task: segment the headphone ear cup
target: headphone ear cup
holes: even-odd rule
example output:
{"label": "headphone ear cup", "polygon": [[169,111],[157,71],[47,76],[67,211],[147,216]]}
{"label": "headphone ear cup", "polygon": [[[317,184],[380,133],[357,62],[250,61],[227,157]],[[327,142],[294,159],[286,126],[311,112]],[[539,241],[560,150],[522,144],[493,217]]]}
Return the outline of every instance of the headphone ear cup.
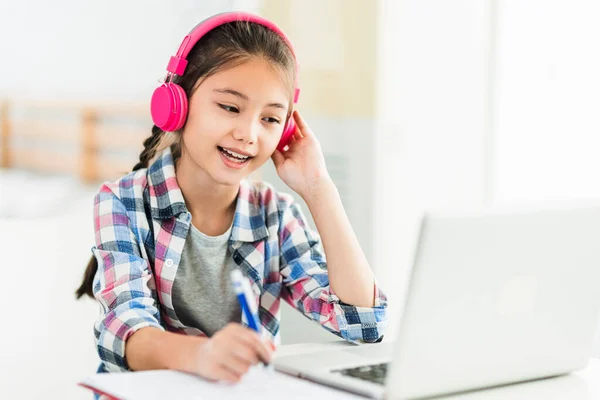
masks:
{"label": "headphone ear cup", "polygon": [[185,123],[187,118],[188,108],[188,101],[187,96],[183,88],[176,84],[172,84],[176,96],[177,108],[178,112],[174,116],[173,125],[169,131],[171,132],[176,131],[182,128]]}
{"label": "headphone ear cup", "polygon": [[184,90],[179,85],[171,83],[166,83],[157,88],[153,93],[151,100],[151,114],[154,124],[162,130],[168,132],[172,132],[181,128],[185,122],[188,110],[187,97]]}
{"label": "headphone ear cup", "polygon": [[279,143],[277,146],[277,150],[282,151],[284,150],[285,146],[286,146],[290,143],[293,136],[296,131],[296,125],[292,115],[291,116],[285,126]]}

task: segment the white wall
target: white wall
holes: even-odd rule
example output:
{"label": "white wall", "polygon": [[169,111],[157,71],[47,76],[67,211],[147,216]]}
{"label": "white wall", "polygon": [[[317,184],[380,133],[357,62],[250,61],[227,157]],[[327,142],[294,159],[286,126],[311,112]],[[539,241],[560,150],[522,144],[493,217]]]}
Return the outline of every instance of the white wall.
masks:
{"label": "white wall", "polygon": [[[588,198],[600,198],[600,74],[600,53],[599,49],[600,27],[600,0],[519,0],[521,1],[499,1],[498,38],[498,67],[495,184],[495,201],[500,202],[562,200]],[[594,354],[600,357],[600,324]]]}
{"label": "white wall", "polygon": [[381,1],[380,61],[377,132],[374,155],[375,207],[373,256],[375,268],[390,297],[393,332],[397,323],[397,312],[404,294],[402,284],[405,280],[412,256],[416,224],[421,211],[428,207],[478,204],[482,198],[482,179],[485,78],[485,49],[487,36],[484,10],[480,1],[460,0],[449,2],[444,0],[396,1]]}
{"label": "white wall", "polygon": [[[392,313],[400,307],[404,293],[403,286],[411,259],[419,213],[423,208],[475,204],[488,200],[498,203],[600,197],[600,120],[597,116],[600,108],[600,54],[597,50],[600,33],[600,3],[596,0],[540,0],[498,1],[496,56],[489,58],[491,34],[489,1],[391,0],[381,2],[381,26],[378,123],[375,157],[376,201],[374,263],[379,275],[391,287]],[[600,325],[594,353],[600,357]],[[491,131],[486,131],[488,120],[493,124]]]}
{"label": "white wall", "polygon": [[521,0],[517,1],[500,1],[499,13],[497,129],[496,200],[503,202],[525,200],[563,199],[586,197],[600,197],[600,98],[600,23],[600,0]]}
{"label": "white wall", "polygon": [[45,1],[41,0],[15,1],[1,0],[0,5],[0,55],[0,97],[13,96],[40,99],[146,101],[164,76],[169,57],[175,53],[183,37],[201,20],[215,13],[232,9],[254,11],[258,8],[261,0],[213,0],[209,1],[175,0],[167,2],[156,0],[108,0],[91,2],[74,0]]}

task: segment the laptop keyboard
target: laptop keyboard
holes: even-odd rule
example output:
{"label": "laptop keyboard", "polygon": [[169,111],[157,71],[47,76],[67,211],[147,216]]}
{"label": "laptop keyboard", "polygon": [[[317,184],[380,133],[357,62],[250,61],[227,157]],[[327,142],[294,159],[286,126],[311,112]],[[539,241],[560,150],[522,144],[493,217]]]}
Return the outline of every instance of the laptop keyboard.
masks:
{"label": "laptop keyboard", "polygon": [[388,363],[380,363],[382,364],[367,365],[354,368],[341,369],[331,371],[339,374],[373,382],[377,384],[384,385],[387,373]]}

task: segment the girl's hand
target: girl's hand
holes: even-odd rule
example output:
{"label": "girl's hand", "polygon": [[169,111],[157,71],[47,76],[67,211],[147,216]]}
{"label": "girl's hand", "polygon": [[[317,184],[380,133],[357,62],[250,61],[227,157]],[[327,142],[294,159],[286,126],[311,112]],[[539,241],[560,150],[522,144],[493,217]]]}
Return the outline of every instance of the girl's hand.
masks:
{"label": "girl's hand", "polygon": [[287,151],[282,153],[277,150],[273,153],[272,158],[279,176],[289,187],[305,199],[312,193],[312,191],[324,182],[329,182],[330,178],[327,171],[323,154],[320,144],[307,124],[296,109],[292,115],[296,123],[297,129]]}
{"label": "girl's hand", "polygon": [[201,343],[195,356],[195,364],[190,371],[207,379],[215,381],[238,382],[250,367],[261,362],[270,363],[272,350],[259,336],[256,332],[237,323],[230,323],[207,340]]}

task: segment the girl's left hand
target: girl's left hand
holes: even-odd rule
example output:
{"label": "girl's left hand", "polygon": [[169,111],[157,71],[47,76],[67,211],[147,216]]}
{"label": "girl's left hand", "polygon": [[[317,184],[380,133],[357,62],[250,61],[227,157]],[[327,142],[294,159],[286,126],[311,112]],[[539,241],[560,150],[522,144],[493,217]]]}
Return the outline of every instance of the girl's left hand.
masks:
{"label": "girl's left hand", "polygon": [[297,110],[291,115],[295,120],[297,128],[293,138],[288,145],[288,150],[282,153],[277,150],[273,153],[272,158],[279,176],[290,188],[296,192],[306,200],[306,196],[310,195],[320,185],[325,182],[329,182],[330,178],[327,171],[321,145],[312,132]]}

